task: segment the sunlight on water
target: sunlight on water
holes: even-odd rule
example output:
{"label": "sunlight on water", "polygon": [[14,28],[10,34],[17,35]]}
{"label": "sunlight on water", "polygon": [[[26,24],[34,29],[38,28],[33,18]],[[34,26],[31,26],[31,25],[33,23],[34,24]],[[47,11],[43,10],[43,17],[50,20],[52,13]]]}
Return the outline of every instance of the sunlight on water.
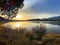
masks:
{"label": "sunlight on water", "polygon": [[9,22],[2,25],[4,26],[4,27],[13,29],[20,28],[31,28],[37,25],[36,23],[26,22]]}
{"label": "sunlight on water", "polygon": [[16,27],[20,28],[19,27],[22,25],[20,23],[16,23]]}
{"label": "sunlight on water", "polygon": [[10,22],[2,24],[1,25],[6,28],[9,29],[10,29],[14,30],[12,29],[16,30],[20,30],[21,28],[25,29],[24,28],[30,31],[33,29],[31,28],[37,28],[37,25],[39,27],[43,27],[44,29],[44,25],[46,29],[49,34],[49,32],[60,33],[60,25],[57,24],[60,24],[60,22],[55,24],[53,23],[50,24],[50,22],[37,22],[33,21],[29,22],[31,21],[27,22],[23,21],[25,22]]}

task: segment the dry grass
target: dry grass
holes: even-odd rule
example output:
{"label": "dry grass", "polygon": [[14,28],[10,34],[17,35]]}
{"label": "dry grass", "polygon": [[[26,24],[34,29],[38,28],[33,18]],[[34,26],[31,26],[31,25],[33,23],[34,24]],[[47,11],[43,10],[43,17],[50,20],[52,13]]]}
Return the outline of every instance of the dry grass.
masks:
{"label": "dry grass", "polygon": [[60,45],[60,35],[56,34],[45,34],[46,28],[45,30],[45,26],[44,28],[36,26],[38,27],[36,28],[32,28],[33,31],[32,32],[26,31],[28,30],[24,28],[20,28],[20,30],[18,32],[16,28],[16,30],[8,30],[10,29],[6,30],[4,27],[0,26],[0,45]]}

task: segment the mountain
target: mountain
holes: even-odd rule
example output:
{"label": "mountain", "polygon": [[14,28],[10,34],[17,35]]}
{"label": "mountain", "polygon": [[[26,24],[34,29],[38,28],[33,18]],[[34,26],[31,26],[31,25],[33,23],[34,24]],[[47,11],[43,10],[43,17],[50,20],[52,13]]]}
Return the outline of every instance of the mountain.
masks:
{"label": "mountain", "polygon": [[60,16],[56,16],[56,17],[47,18],[41,19],[30,19],[27,21],[60,21]]}
{"label": "mountain", "polygon": [[60,21],[60,16],[55,17],[48,18],[40,19],[30,19],[26,21]]}
{"label": "mountain", "polygon": [[43,20],[46,21],[44,20],[49,21],[60,21],[60,16],[56,16],[58,17],[54,17],[42,19],[40,20]]}
{"label": "mountain", "polygon": [[0,17],[0,22],[5,21],[3,22],[12,21],[10,22],[15,21],[60,21],[60,16],[56,16],[58,17],[54,17],[42,19],[36,18],[38,19],[34,19],[22,20],[9,20],[2,17]]}

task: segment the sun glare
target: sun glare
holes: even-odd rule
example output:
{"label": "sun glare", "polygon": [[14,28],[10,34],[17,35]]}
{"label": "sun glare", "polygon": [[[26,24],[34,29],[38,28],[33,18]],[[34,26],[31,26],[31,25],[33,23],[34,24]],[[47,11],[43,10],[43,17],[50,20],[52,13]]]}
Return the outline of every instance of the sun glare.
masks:
{"label": "sun glare", "polygon": [[17,17],[15,17],[11,20],[26,20],[30,18],[28,15],[29,14],[23,13],[20,14],[19,12],[16,16]]}
{"label": "sun glare", "polygon": [[20,24],[18,23],[17,22],[16,27],[20,27]]}
{"label": "sun glare", "polygon": [[16,18],[16,19],[20,19],[22,16],[21,15],[17,15]]}

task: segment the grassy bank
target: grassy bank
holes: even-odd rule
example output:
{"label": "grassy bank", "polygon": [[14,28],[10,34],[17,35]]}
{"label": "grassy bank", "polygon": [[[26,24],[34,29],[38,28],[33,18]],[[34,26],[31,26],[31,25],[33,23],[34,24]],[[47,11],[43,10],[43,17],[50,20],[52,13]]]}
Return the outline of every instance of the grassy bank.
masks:
{"label": "grassy bank", "polygon": [[0,24],[0,45],[60,45],[60,35],[58,34],[50,33],[52,34],[45,34],[46,29],[44,29],[46,28],[42,26],[38,27],[38,25],[36,28],[32,28],[32,32],[27,31],[27,29],[23,28],[18,29],[20,30],[14,29],[16,30],[11,30],[1,26]]}

